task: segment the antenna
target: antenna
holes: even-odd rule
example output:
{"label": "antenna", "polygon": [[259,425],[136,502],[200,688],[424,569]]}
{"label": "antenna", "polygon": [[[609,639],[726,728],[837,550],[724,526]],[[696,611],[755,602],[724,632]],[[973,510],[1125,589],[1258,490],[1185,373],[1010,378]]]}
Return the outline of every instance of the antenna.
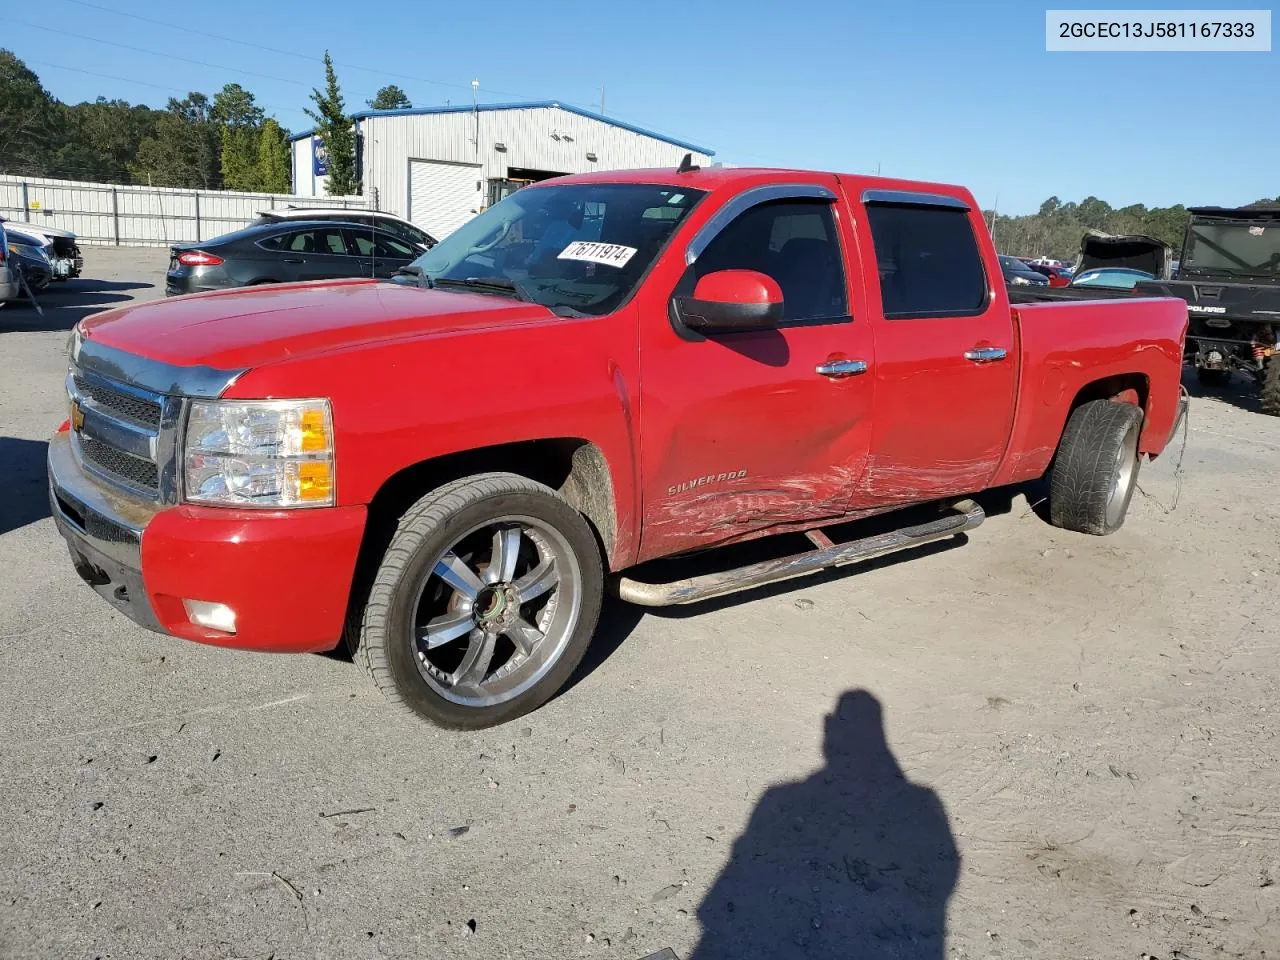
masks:
{"label": "antenna", "polygon": [[691,153],[686,153],[682,159],[678,167],[676,172],[680,174],[696,171],[701,168],[694,164]]}

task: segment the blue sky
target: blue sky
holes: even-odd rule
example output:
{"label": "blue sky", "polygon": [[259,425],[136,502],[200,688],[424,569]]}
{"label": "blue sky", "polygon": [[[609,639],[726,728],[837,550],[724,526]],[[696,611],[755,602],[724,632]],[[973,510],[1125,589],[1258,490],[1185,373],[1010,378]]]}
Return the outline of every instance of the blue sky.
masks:
{"label": "blue sky", "polygon": [[[828,0],[646,0],[638,4],[592,2],[376,4],[314,0],[225,0],[213,6],[142,0],[45,0],[0,5],[0,43],[23,57],[55,96],[70,103],[103,95],[162,107],[167,97],[238,81],[288,128],[305,130],[307,94],[322,78],[318,57],[327,46],[333,55],[350,109],[360,108],[383,83],[398,83],[416,105],[470,102],[470,80],[480,80],[480,100],[552,99],[598,108],[602,84],[607,114],[713,148],[724,162],[810,167],[963,183],[988,207],[999,197],[1000,212],[1032,212],[1051,194],[1070,201],[1094,194],[1116,205],[1235,204],[1280,194],[1279,53],[1047,53],[1044,49],[1044,4]],[[208,34],[275,48],[272,52]]]}

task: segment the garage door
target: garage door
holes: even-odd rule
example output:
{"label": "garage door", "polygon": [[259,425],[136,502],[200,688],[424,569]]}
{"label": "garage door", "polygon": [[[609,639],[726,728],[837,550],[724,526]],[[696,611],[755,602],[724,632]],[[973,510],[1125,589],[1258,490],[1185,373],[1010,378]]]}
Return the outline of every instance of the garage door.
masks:
{"label": "garage door", "polygon": [[477,166],[426,160],[410,159],[410,200],[409,219],[438,239],[445,237],[471,218],[478,207],[480,198],[476,185],[478,180],[482,179],[481,168]]}

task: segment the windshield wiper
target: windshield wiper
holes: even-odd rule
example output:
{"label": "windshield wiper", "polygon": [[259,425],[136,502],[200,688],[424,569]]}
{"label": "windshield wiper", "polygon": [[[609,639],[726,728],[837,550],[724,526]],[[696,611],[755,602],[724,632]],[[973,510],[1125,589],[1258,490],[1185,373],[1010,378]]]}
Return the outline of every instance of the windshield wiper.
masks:
{"label": "windshield wiper", "polygon": [[526,302],[534,302],[531,296],[523,285],[518,282],[505,277],[486,277],[448,278],[439,277],[434,280],[434,287],[457,286],[478,290],[482,292],[496,292],[508,294],[519,300]]}

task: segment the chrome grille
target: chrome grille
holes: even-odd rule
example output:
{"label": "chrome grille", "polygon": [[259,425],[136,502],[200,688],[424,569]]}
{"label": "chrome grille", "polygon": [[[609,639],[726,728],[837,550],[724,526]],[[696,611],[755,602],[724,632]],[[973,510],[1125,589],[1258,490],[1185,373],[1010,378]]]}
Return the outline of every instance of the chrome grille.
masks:
{"label": "chrome grille", "polygon": [[102,471],[121,479],[149,493],[157,493],[159,485],[157,464],[117,449],[104,442],[83,435],[80,439],[80,448],[86,463],[96,466]]}
{"label": "chrome grille", "polygon": [[76,393],[81,397],[90,399],[101,407],[118,415],[132,423],[158,430],[161,420],[162,407],[159,401],[145,398],[120,390],[100,381],[91,381],[84,376],[74,375],[73,380]]}
{"label": "chrome grille", "polygon": [[125,490],[152,500],[174,501],[174,490],[172,445],[176,435],[176,418],[181,409],[181,400],[138,388],[74,366],[67,380],[67,388],[72,404],[73,445],[85,468]]}

